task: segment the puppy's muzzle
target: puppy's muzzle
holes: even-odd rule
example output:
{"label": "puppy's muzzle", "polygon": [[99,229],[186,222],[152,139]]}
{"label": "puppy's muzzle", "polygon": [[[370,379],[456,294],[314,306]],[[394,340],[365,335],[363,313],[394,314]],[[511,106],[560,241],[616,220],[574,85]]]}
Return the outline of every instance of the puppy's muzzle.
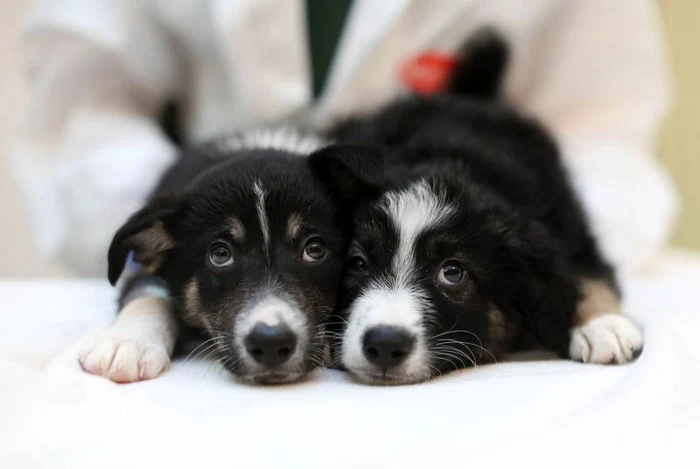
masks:
{"label": "puppy's muzzle", "polygon": [[281,322],[273,325],[269,325],[262,322],[257,322],[245,338],[244,341],[246,351],[255,362],[269,369],[273,369],[287,362],[294,353],[297,345],[297,337],[287,324]]}

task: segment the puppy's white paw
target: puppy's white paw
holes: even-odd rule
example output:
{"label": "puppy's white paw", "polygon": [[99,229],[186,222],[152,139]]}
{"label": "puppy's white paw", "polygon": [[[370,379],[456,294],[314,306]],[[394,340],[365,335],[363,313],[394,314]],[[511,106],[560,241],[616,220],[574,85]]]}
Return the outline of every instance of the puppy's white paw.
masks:
{"label": "puppy's white paw", "polygon": [[641,353],[643,346],[643,338],[640,329],[624,316],[617,314],[607,314],[594,318],[583,326],[572,329],[569,353],[572,359],[582,361],[586,363],[621,364],[634,360]]}
{"label": "puppy's white paw", "polygon": [[128,383],[155,378],[168,368],[170,361],[169,356],[165,348],[156,342],[133,336],[117,329],[109,329],[90,336],[84,341],[79,354],[79,360],[83,369],[89,373],[102,376],[118,383]]}

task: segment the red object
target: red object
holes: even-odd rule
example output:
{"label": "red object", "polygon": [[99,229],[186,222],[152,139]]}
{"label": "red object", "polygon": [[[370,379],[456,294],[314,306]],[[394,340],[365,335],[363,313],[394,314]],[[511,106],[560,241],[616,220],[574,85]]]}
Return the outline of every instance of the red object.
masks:
{"label": "red object", "polygon": [[406,87],[415,92],[422,95],[430,95],[438,93],[446,89],[453,71],[458,62],[455,56],[437,52],[425,52],[406,62],[400,67],[399,74],[399,79]]}

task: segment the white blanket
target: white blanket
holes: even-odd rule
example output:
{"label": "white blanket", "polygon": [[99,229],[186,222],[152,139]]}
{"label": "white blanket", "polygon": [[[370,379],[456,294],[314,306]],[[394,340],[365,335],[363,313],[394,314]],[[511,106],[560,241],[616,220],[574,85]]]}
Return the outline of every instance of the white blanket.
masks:
{"label": "white blanket", "polygon": [[96,281],[28,282],[0,282],[0,467],[139,468],[299,467],[306,468],[513,467],[700,467],[700,255],[672,251],[646,276],[625,281],[626,311],[644,327],[645,351],[636,363],[626,366],[598,366],[541,358],[503,363],[460,372],[420,385],[400,387],[372,387],[356,384],[343,373],[323,370],[307,383],[278,387],[252,387],[234,381],[209,360],[176,361],[164,376],[149,382],[121,386],[80,372],[74,346],[85,331],[110,324],[114,313],[113,292],[105,283]]}

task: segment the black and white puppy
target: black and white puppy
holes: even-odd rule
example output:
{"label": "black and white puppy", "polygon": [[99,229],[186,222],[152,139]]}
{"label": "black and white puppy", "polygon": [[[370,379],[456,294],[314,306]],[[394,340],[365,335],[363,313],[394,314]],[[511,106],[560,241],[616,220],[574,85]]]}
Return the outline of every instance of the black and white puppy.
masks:
{"label": "black and white puppy", "polygon": [[367,180],[365,174],[337,173],[338,192],[364,185],[373,191],[384,177],[382,194],[360,201],[354,212],[354,231],[339,309],[346,325],[336,346],[337,360],[360,381],[376,384],[402,384],[422,381],[451,370],[496,360],[511,351],[540,345],[572,359],[595,363],[626,363],[640,354],[643,341],[639,328],[620,314],[620,295],[613,270],[601,255],[584,214],[563,167],[554,141],[538,123],[521,115],[495,99],[508,54],[505,42],[493,33],[484,33],[468,45],[462,66],[455,73],[450,94],[431,98],[411,98],[393,104],[372,117],[346,121],[330,134],[338,140],[383,146],[385,167]]}
{"label": "black and white puppy", "polygon": [[123,225],[114,237],[109,252],[109,280],[113,284],[119,279],[121,291],[120,312],[113,327],[85,340],[79,359],[84,369],[122,383],[157,377],[168,365],[178,337],[198,333],[209,340],[208,345],[219,354],[221,364],[234,375],[258,383],[276,383],[296,381],[321,364],[324,352],[324,331],[335,302],[347,248],[349,230],[344,200],[337,198],[321,181],[333,167],[346,164],[370,178],[376,158],[366,152],[356,156],[351,147],[327,146],[321,140],[283,129],[248,132],[185,150],[176,164],[164,175],[151,201]]}

